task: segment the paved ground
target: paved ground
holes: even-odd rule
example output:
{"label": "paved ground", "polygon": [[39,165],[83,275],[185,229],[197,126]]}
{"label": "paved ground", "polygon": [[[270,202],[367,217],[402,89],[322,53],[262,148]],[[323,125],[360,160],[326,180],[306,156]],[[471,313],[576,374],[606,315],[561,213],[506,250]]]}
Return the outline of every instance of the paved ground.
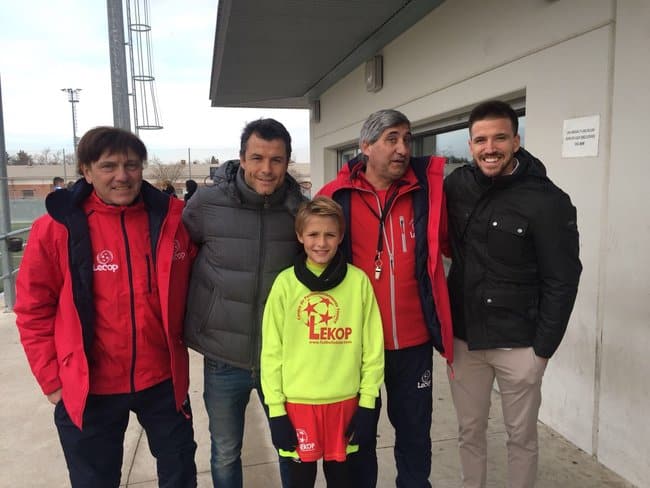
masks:
{"label": "paved ground", "polygon": [[[53,408],[42,395],[29,370],[14,323],[15,315],[3,312],[4,306],[0,298],[0,397],[3,401],[0,419],[0,487],[55,488],[68,486],[67,471],[52,418]],[[633,487],[550,429],[540,424],[541,455],[538,488],[628,488]],[[432,431],[433,466],[431,480],[434,488],[461,488],[456,437],[457,426],[444,369],[444,363],[437,358],[434,392],[434,423]],[[276,460],[265,418],[257,397],[254,393],[249,404],[243,454],[244,472],[244,486],[248,488],[270,488],[280,486]],[[122,486],[136,488],[153,488],[157,486],[155,464],[148,450],[145,436],[133,417],[126,435]],[[191,354],[191,397],[195,418],[194,426],[198,448],[196,459],[199,472],[199,488],[212,487],[209,471],[209,441],[206,415],[202,400],[202,359],[198,354]],[[489,427],[489,462],[488,487],[505,487],[505,434],[500,412],[498,395],[495,391]],[[394,487],[393,433],[383,412],[379,434],[379,487]],[[317,486],[324,487],[324,481],[320,478]]]}

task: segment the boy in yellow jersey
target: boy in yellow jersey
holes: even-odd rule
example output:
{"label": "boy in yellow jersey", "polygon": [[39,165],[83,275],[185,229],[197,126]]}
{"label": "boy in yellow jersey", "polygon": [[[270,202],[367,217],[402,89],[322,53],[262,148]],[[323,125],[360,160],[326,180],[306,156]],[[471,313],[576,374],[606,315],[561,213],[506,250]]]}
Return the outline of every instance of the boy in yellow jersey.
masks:
{"label": "boy in yellow jersey", "polygon": [[328,487],[352,487],[346,459],[371,440],[375,421],[373,408],[384,378],[384,351],[381,317],[371,284],[365,273],[352,265],[346,263],[338,248],[343,238],[345,223],[341,207],[328,197],[318,197],[302,204],[295,219],[297,239],[304,245],[304,254],[297,257],[294,266],[281,272],[275,280],[266,304],[263,321],[261,364],[261,381],[265,402],[268,406],[273,443],[281,455],[293,457],[297,462],[291,464],[292,487],[314,487],[317,461],[323,457],[323,467]]}

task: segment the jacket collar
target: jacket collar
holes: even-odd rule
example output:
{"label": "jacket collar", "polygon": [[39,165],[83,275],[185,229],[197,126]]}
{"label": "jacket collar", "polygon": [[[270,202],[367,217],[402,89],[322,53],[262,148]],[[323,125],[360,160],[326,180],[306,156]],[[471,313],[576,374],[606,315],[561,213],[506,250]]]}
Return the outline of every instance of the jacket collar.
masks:
{"label": "jacket collar", "polygon": [[215,180],[217,185],[221,186],[225,192],[238,202],[244,204],[257,207],[270,206],[285,206],[291,214],[295,215],[297,209],[301,202],[305,200],[301,193],[299,184],[288,172],[285,176],[284,184],[272,194],[267,196],[261,195],[256,192],[245,183],[242,169],[239,160],[229,160],[218,168]]}

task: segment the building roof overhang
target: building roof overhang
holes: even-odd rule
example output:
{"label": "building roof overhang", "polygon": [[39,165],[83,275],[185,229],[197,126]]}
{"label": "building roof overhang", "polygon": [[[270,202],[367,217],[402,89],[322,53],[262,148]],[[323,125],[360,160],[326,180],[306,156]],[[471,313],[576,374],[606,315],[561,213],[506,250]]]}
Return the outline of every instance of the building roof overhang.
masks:
{"label": "building roof overhang", "polygon": [[445,0],[275,0],[271,1],[247,0],[219,0],[210,89],[211,106],[238,107],[292,108],[306,108],[326,90],[362,63],[376,54],[386,45],[441,4]]}

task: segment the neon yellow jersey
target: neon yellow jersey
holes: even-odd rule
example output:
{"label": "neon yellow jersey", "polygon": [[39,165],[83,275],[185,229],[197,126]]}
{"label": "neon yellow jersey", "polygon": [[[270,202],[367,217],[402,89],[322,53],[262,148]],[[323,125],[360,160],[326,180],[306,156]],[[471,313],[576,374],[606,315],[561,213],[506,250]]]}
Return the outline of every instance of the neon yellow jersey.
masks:
{"label": "neon yellow jersey", "polygon": [[[323,292],[312,292],[296,278],[293,267],[284,270],[277,277],[270,292],[264,311],[262,331],[261,384],[271,418],[285,414],[285,402],[312,404],[332,403],[359,396],[359,406],[373,408],[384,378],[384,347],[381,317],[371,283],[363,271],[348,263],[345,279],[336,287]],[[322,270],[308,264],[309,270],[319,275]]]}

